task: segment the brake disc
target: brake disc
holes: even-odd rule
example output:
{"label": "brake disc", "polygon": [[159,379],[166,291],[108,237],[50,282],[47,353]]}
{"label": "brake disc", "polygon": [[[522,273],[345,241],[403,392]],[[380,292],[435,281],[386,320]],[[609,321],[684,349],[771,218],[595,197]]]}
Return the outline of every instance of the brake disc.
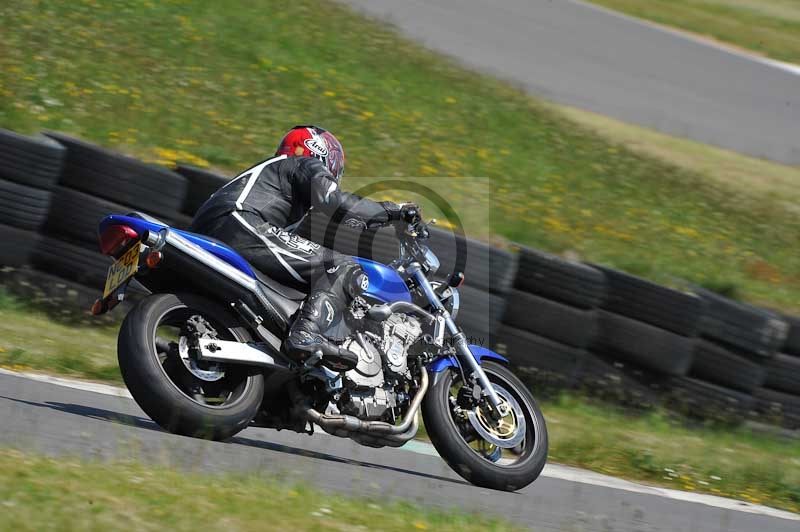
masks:
{"label": "brake disc", "polygon": [[198,365],[196,360],[190,356],[188,338],[185,336],[181,336],[179,341],[178,348],[179,355],[185,367],[192,375],[205,382],[215,382],[220,380],[225,377],[225,372],[221,368],[219,364],[211,364],[208,369],[201,369]]}
{"label": "brake disc", "polygon": [[526,418],[523,410],[514,397],[500,385],[493,383],[494,388],[502,403],[506,408],[507,414],[501,418],[498,422],[494,422],[491,417],[485,414],[480,406],[466,412],[467,417],[474,430],[486,441],[500,448],[512,448],[518,446],[524,439],[526,432]]}

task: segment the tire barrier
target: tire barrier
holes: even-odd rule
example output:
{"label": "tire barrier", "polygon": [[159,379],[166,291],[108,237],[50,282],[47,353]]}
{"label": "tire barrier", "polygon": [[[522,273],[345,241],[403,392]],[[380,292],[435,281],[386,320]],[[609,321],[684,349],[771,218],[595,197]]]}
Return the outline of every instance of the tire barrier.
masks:
{"label": "tire barrier", "polygon": [[557,390],[574,386],[587,353],[585,350],[568,346],[526,331],[503,325],[498,334],[497,351],[509,358],[519,375],[531,386],[538,391],[548,394]]}
{"label": "tire barrier", "polygon": [[795,395],[800,397],[800,357],[797,357],[779,353],[766,364],[766,379],[764,386],[769,389]]}
{"label": "tire barrier", "polygon": [[507,356],[512,364],[531,386],[548,394],[564,388],[578,387],[585,360],[590,354],[586,349],[595,340],[597,333],[597,317],[595,309],[606,298],[606,286],[603,274],[591,266],[566,261],[551,255],[521,246],[518,255],[518,264],[508,297],[508,304],[498,336],[498,349]]}
{"label": "tire barrier", "polygon": [[691,376],[714,384],[749,393],[762,386],[767,376],[767,369],[760,363],[726,348],[708,341],[700,339],[695,341],[692,364],[690,372]]}
{"label": "tire barrier", "polygon": [[61,175],[66,151],[60,144],[44,136],[30,137],[0,128],[0,266],[18,267],[30,263],[31,255],[40,238],[38,232],[47,219],[51,198],[51,190]]}
{"label": "tire barrier", "polygon": [[480,289],[465,285],[460,290],[460,309],[457,315],[456,321],[463,329],[471,343],[488,348],[493,348],[497,341],[496,333],[503,318],[506,308],[506,298]]}
{"label": "tire barrier", "polygon": [[699,323],[699,332],[701,336],[753,355],[768,358],[775,354],[785,341],[788,335],[789,325],[775,313],[732,301],[702,289],[700,294],[706,301],[706,310]]}
{"label": "tire barrier", "polygon": [[693,294],[686,294],[625,273],[594,265],[605,275],[608,296],[600,306],[605,310],[640,321],[685,337],[694,336],[697,331],[699,321],[704,311],[705,300]]}
{"label": "tire barrier", "polygon": [[[516,254],[434,228],[427,243],[440,259],[442,278],[463,261],[466,284],[460,289],[461,307],[457,320],[472,341],[505,354],[520,375],[541,394],[570,388],[635,409],[665,404],[694,417],[730,422],[743,421],[752,410],[762,419],[800,429],[800,320],[729,300],[700,288],[686,294],[604,266],[573,262],[526,247],[516,247]],[[183,164],[173,172],[57,132],[31,137],[0,129],[0,284],[28,299],[86,306],[102,287],[110,260],[97,250],[96,225],[107,213],[140,210],[181,228],[188,227],[197,208],[230,178]],[[342,252],[388,263],[396,257],[398,243],[391,228],[369,233],[334,224],[319,213],[311,213],[297,229],[300,234]]]}
{"label": "tire barrier", "polygon": [[[514,257],[510,252],[498,249],[484,243],[467,239],[450,231],[434,228],[430,229],[430,238],[426,243],[439,258],[441,263],[440,274],[447,275],[458,268],[463,268],[466,285],[478,289],[500,295],[506,295],[511,288],[516,270],[516,262]],[[463,265],[458,263],[463,261]]]}
{"label": "tire barrier", "polygon": [[43,136],[29,137],[4,129],[0,129],[0,178],[27,186],[44,190],[50,190],[57,182],[61,176],[66,150],[60,143]]}
{"label": "tire barrier", "polygon": [[0,223],[28,230],[35,231],[39,229],[47,219],[51,198],[51,191],[0,179]]}
{"label": "tire barrier", "polygon": [[591,352],[587,352],[577,376],[577,382],[575,388],[585,395],[618,404],[627,408],[642,410],[653,408],[660,404],[663,386],[662,379],[656,378],[640,369],[620,362],[612,363]]}
{"label": "tire barrier", "polygon": [[677,377],[670,380],[666,403],[683,414],[689,417],[732,424],[737,424],[744,420],[753,409],[756,403],[755,398],[750,394],[733,390],[693,378],[685,377]]}
{"label": "tire barrier", "polygon": [[32,231],[25,230],[6,225],[0,224],[0,268],[5,267],[21,267],[31,263],[31,255],[40,238],[39,233]]}
{"label": "tire barrier", "polygon": [[159,218],[170,219],[175,213],[180,211],[186,196],[187,182],[184,177],[161,166],[145,163],[138,160],[60,133],[48,132],[48,136],[60,143],[68,150],[60,181],[61,185],[98,197],[150,213]]}
{"label": "tire barrier", "polygon": [[95,249],[91,249],[87,246],[44,235],[34,248],[31,257],[31,264],[41,271],[59,276],[84,285],[97,287],[98,292],[103,289],[108,268],[111,263],[110,259]]}
{"label": "tire barrier", "polygon": [[619,315],[603,311],[598,312],[599,334],[593,346],[594,351],[609,355],[615,355],[624,360],[649,370],[672,376],[683,376],[687,374],[692,361],[692,340],[688,338],[660,328]]}
{"label": "tire barrier", "polygon": [[756,411],[766,416],[767,421],[784,426],[791,429],[800,429],[800,396],[780,392],[764,388],[755,391]]}
{"label": "tire barrier", "polygon": [[531,249],[522,247],[519,252],[517,273],[514,283],[514,287],[522,291],[534,294],[575,307],[587,309],[597,308],[607,297],[607,288],[605,277],[602,272],[590,266],[566,261],[557,257]]}
{"label": "tire barrier", "polygon": [[784,316],[784,320],[788,323],[789,327],[786,339],[784,343],[783,351],[787,354],[800,357],[800,317]]}
{"label": "tire barrier", "polygon": [[192,217],[204,202],[215,192],[232,179],[208,170],[188,165],[183,165],[179,164],[175,170],[175,172],[183,176],[187,182],[186,196],[182,205],[181,212]]}
{"label": "tire barrier", "polygon": [[597,318],[596,311],[572,307],[555,301],[517,290],[512,290],[509,295],[505,318],[504,322],[511,327],[530,332],[568,346],[584,349],[589,347],[596,337],[597,331]]}
{"label": "tire barrier", "polygon": [[[52,236],[61,237],[90,245],[93,249],[97,249],[97,227],[100,220],[107,215],[131,212],[138,209],[65,187],[59,186],[54,189],[53,198],[48,219],[44,229],[45,234]],[[174,213],[169,218],[160,217],[166,223],[173,223]]]}

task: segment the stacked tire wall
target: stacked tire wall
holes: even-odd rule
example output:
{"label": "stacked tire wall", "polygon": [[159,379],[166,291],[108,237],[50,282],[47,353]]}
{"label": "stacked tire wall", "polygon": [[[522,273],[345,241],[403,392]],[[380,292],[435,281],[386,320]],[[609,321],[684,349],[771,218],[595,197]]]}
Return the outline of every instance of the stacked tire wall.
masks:
{"label": "stacked tire wall", "polygon": [[[467,281],[460,291],[460,308],[457,320],[472,342],[504,353],[518,372],[539,394],[574,388],[627,406],[642,407],[665,404],[702,419],[741,420],[751,415],[793,428],[800,428],[800,319],[741,304],[702,290],[676,291],[606,267],[569,261],[521,246],[514,253],[433,228],[428,244],[441,260],[440,274],[463,270]],[[60,133],[49,133],[31,137],[0,129],[0,282],[26,298],[48,301],[54,306],[69,304],[52,287],[63,287],[83,309],[102,288],[110,260],[98,251],[96,227],[106,214],[143,211],[180,228],[187,228],[200,205],[231,178],[196,167],[180,165],[173,171],[137,160]],[[387,263],[396,258],[398,243],[391,228],[369,233],[337,224],[314,212],[296,229],[300,234],[343,253]],[[33,286],[26,272],[35,272],[41,286]]]}
{"label": "stacked tire wall", "polygon": [[758,413],[772,422],[780,424],[793,429],[800,429],[800,318],[792,317],[784,317],[789,327],[781,350],[765,362],[765,375],[763,386],[755,391],[755,408]]}
{"label": "stacked tire wall", "polygon": [[30,263],[37,268],[86,285],[102,286],[110,260],[99,253],[97,239],[98,221],[108,214],[142,211],[172,224],[184,201],[187,187],[185,178],[160,166],[144,163],[132,157],[127,157],[72,137],[57,133],[47,133],[48,137],[65,147],[65,158],[58,184],[54,189],[50,208],[40,241],[34,250]]}
{"label": "stacked tire wall", "polygon": [[45,137],[28,137],[5,130],[0,130],[0,263],[9,266],[20,266],[29,263],[31,255],[40,238],[39,231],[47,219],[52,197],[52,191],[60,177],[66,150],[59,144]]}
{"label": "stacked tire wall", "polygon": [[521,376],[532,386],[548,393],[567,387],[574,387],[585,364],[589,348],[598,334],[598,309],[608,295],[603,273],[588,265],[573,263],[527,248],[520,248],[518,256],[518,268],[508,300],[506,311],[498,336],[498,350],[503,353],[516,365]]}

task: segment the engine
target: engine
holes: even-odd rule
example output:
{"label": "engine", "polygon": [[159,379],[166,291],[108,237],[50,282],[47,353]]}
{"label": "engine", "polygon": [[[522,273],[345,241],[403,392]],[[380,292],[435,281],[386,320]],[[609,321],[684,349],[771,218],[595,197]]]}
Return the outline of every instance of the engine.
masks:
{"label": "engine", "polygon": [[418,340],[422,333],[421,325],[417,319],[403,314],[394,314],[379,325],[377,330],[360,333],[346,341],[343,346],[358,355],[360,360],[356,368],[346,373],[343,385],[344,391],[341,395],[337,406],[341,413],[352,415],[365,420],[381,420],[391,416],[395,408],[402,405],[408,398],[403,390],[406,382],[411,379],[408,363],[408,350]]}

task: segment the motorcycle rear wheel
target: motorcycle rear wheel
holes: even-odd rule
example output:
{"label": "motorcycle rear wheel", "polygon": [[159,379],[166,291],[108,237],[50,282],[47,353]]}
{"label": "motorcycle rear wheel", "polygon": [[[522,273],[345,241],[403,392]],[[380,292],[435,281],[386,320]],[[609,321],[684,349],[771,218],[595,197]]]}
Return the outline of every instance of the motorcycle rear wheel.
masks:
{"label": "motorcycle rear wheel", "polygon": [[[511,414],[504,419],[505,423],[496,429],[486,424],[487,433],[495,430],[500,441],[507,435],[510,447],[502,448],[482,438],[470,422],[466,411],[459,408],[456,398],[463,378],[457,368],[450,368],[435,376],[433,384],[422,404],[422,412],[426,430],[436,450],[455,472],[474,485],[505,491],[515,491],[523,488],[538,478],[547,460],[548,438],[544,417],[529,390],[507,367],[493,362],[484,362],[482,367],[498,394],[510,407]],[[476,407],[477,417],[483,420],[488,418]],[[520,429],[515,435],[513,430],[515,426]]]}
{"label": "motorcycle rear wheel", "polygon": [[118,361],[124,381],[136,402],[148,416],[163,428],[172,433],[212,440],[226,440],[247,427],[258,411],[264,394],[264,374],[250,368],[234,365],[221,365],[211,366],[181,357],[175,340],[188,318],[199,316],[216,331],[220,340],[250,341],[249,335],[227,311],[203,297],[190,294],[154,294],[140,301],[124,319],[118,338]]}

